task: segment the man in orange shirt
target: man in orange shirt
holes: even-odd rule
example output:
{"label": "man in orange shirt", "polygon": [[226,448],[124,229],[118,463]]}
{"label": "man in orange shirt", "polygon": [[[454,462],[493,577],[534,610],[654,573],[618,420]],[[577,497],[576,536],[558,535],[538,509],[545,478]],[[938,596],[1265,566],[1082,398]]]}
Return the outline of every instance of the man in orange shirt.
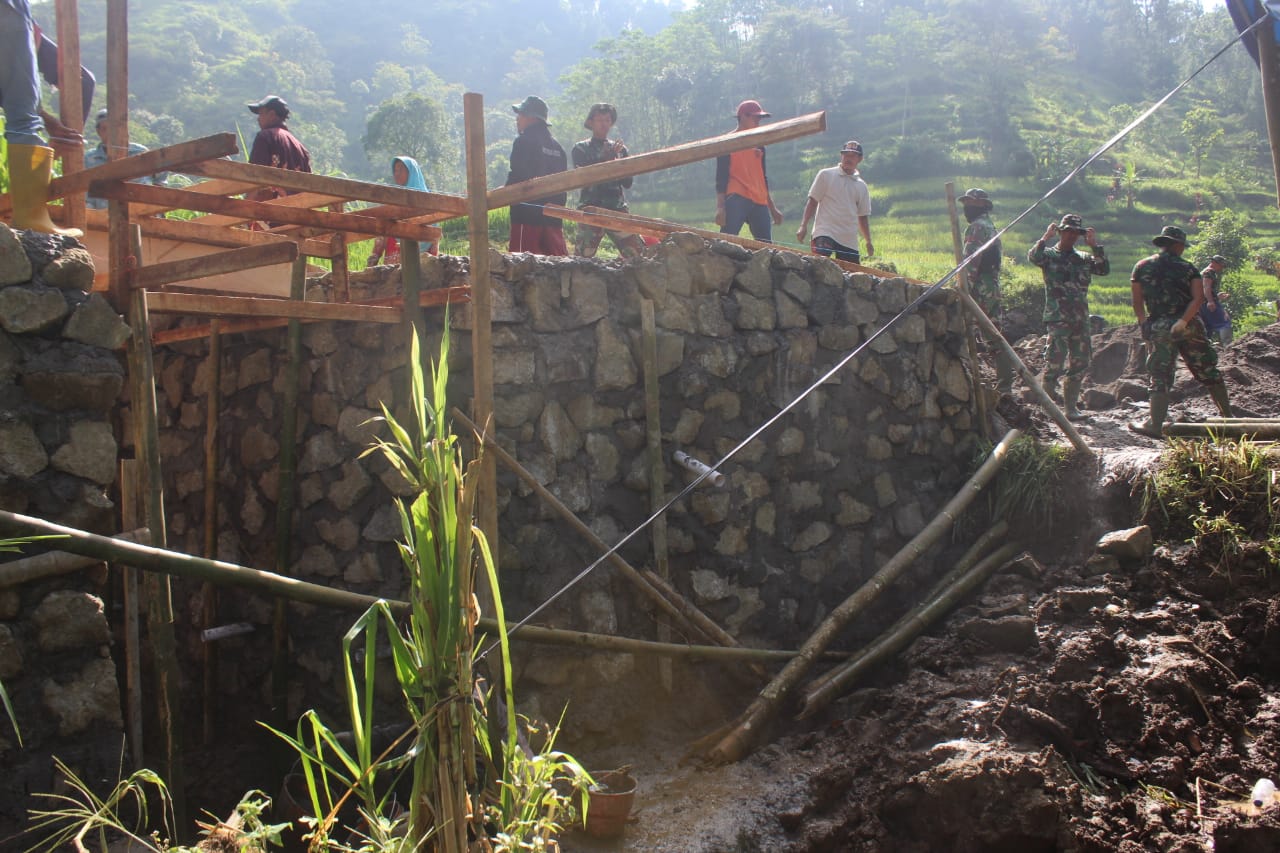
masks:
{"label": "man in orange shirt", "polygon": [[[764,147],[758,147],[722,156],[717,159],[716,191],[717,199],[716,224],[720,226],[721,233],[738,234],[745,222],[756,240],[771,243],[771,225],[783,223],[783,215],[773,202],[768,185]],[[753,129],[759,126],[762,119],[770,116],[757,100],[745,100],[737,108],[737,132]]]}

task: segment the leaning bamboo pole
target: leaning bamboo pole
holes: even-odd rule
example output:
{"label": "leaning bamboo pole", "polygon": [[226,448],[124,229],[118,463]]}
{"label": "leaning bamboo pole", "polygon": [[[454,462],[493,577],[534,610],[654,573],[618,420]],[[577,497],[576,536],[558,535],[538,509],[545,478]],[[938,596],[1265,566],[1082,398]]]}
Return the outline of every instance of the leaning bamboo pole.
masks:
{"label": "leaning bamboo pole", "polygon": [[698,750],[709,744],[708,757],[715,763],[730,763],[741,759],[752,751],[778,713],[781,705],[814,665],[817,655],[828,647],[852,619],[872,602],[926,550],[949,530],[960,514],[995,476],[1006,460],[1009,448],[1021,432],[1014,428],[993,449],[985,462],[925,528],[913,538],[862,586],[831,612],[802,648],[799,656],[787,664],[737,720],[697,742],[692,749]]}
{"label": "leaning bamboo pole", "polygon": [[[213,559],[204,558],[92,533],[34,517],[0,510],[0,528],[17,534],[57,536],[61,551],[97,560],[123,563],[144,571],[215,583],[308,604],[351,612],[362,612],[380,601],[385,601],[395,614],[402,615],[408,612],[409,603],[314,584],[271,572]],[[551,645],[584,650],[677,656],[710,661],[730,661],[781,662],[795,657],[799,651],[666,643],[526,625],[511,634],[513,641]],[[496,631],[499,623],[493,618],[481,617],[477,625],[486,631]],[[826,652],[823,659],[836,660],[848,659],[848,653]]]}
{"label": "leaning bamboo pole", "polygon": [[[60,551],[51,551],[45,553],[0,564],[0,589],[14,586],[48,577],[66,574],[101,563],[98,559],[71,554]],[[150,541],[151,534],[149,528],[144,527],[131,531],[118,534],[114,537],[126,541],[135,542]]]}
{"label": "leaning bamboo pole", "polygon": [[[989,440],[992,436],[992,428],[987,412],[988,403],[985,384],[982,380],[972,319],[966,314],[965,321],[965,341],[971,367],[971,382],[983,437]],[[963,260],[963,252],[954,186],[954,182],[947,181],[945,185],[945,193],[951,227],[955,263],[960,264]],[[969,294],[969,290],[967,270],[961,270],[956,280],[958,289],[965,294]]]}
{"label": "leaning bamboo pole", "polygon": [[[653,300],[641,299],[642,357],[644,380],[646,438],[650,493],[650,512],[658,512],[665,503],[665,468],[662,457],[662,439],[655,309]],[[670,579],[665,515],[659,515],[650,526],[656,573],[666,581]],[[661,660],[659,664],[659,674],[664,690],[671,692],[673,685],[673,674],[669,660]],[[671,634],[670,624],[659,620],[657,631],[659,641],[669,641]]]}
{"label": "leaning bamboo pole", "polygon": [[[218,448],[218,427],[221,404],[221,320],[216,319],[211,322],[208,357],[209,373],[209,390],[206,396],[206,407],[204,507],[204,555],[210,557],[216,556],[218,515],[217,484],[219,463]],[[216,701],[217,664],[217,643],[205,642],[203,649],[203,698],[202,733],[205,745],[213,742]],[[217,625],[218,597],[216,587],[207,581],[202,587],[202,627],[207,630]]]}
{"label": "leaning bamboo pole", "polygon": [[[803,692],[798,720],[810,717],[849,689],[851,684],[872,668],[900,651],[933,622],[1016,552],[1017,546],[1007,544],[990,553],[991,546],[1008,533],[1008,524],[1001,519],[969,548],[952,570],[941,579],[918,604],[873,642],[862,649],[849,661],[834,668],[808,685]],[[944,598],[951,603],[946,607],[939,607],[938,602]]]}

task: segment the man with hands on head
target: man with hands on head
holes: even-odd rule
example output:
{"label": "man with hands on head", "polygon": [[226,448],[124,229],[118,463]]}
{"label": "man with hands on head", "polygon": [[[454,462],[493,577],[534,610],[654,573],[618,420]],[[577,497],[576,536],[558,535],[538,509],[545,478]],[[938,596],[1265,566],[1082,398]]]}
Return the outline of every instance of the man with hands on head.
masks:
{"label": "man with hands on head", "polygon": [[[1077,407],[1084,374],[1091,361],[1091,339],[1089,325],[1088,291],[1093,275],[1106,276],[1111,270],[1103,246],[1097,242],[1095,228],[1085,227],[1079,214],[1065,214],[1059,223],[1050,223],[1045,232],[1028,253],[1029,262],[1041,268],[1045,286],[1045,306],[1043,316],[1048,332],[1048,342],[1045,355],[1044,387],[1051,397],[1056,397],[1059,377],[1066,376],[1062,394],[1066,416],[1073,421],[1087,418]],[[1082,235],[1091,250],[1090,256],[1076,252],[1075,244]]]}
{"label": "man with hands on head", "polygon": [[1144,338],[1149,344],[1146,365],[1149,375],[1149,419],[1144,422],[1129,422],[1129,429],[1154,438],[1161,438],[1176,366],[1174,356],[1179,355],[1194,377],[1205,385],[1222,416],[1232,417],[1228,393],[1217,365],[1217,353],[1209,342],[1198,313],[1204,301],[1202,276],[1196,267],[1182,257],[1188,241],[1185,232],[1176,226],[1166,226],[1151,242],[1162,250],[1139,261],[1133,269],[1131,277],[1132,307]]}

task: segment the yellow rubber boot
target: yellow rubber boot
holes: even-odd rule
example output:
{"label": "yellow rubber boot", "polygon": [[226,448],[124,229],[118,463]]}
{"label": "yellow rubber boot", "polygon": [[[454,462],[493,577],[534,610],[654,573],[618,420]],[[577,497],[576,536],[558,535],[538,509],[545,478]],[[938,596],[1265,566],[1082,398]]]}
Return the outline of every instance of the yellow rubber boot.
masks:
{"label": "yellow rubber boot", "polygon": [[54,152],[52,148],[33,145],[9,144],[8,149],[8,159],[11,197],[13,210],[12,224],[14,228],[74,237],[82,236],[80,229],[68,229],[59,227],[50,219],[47,207],[49,185],[51,180]]}

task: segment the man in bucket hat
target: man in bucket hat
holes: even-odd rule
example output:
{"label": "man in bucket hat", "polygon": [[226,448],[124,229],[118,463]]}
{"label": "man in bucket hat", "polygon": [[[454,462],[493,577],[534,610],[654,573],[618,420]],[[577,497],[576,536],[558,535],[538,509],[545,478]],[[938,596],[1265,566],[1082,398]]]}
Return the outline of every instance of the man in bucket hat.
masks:
{"label": "man in bucket hat", "polygon": [[1224,301],[1230,295],[1221,291],[1221,277],[1228,260],[1223,255],[1213,255],[1208,264],[1201,272],[1203,285],[1204,303],[1200,310],[1200,317],[1211,340],[1216,339],[1221,346],[1229,345],[1232,340],[1232,323],[1230,314],[1227,310]]}
{"label": "man in bucket hat", "polygon": [[796,239],[804,242],[810,219],[814,220],[813,239],[810,246],[815,253],[855,263],[860,263],[859,232],[865,241],[868,258],[874,254],[869,227],[871,208],[868,188],[857,168],[863,158],[863,149],[859,142],[850,139],[841,149],[839,165],[819,170],[812,183]]}
{"label": "man in bucket hat", "polygon": [[1198,313],[1204,298],[1201,273],[1182,256],[1187,244],[1186,232],[1175,226],[1166,226],[1151,242],[1162,250],[1139,261],[1133,269],[1131,277],[1132,307],[1145,340],[1149,343],[1146,365],[1149,375],[1149,419],[1144,422],[1131,422],[1128,428],[1143,435],[1160,438],[1168,407],[1169,395],[1175,372],[1175,354],[1180,356],[1194,377],[1205,385],[1222,416],[1232,417],[1228,393],[1217,365],[1217,354],[1207,338]]}
{"label": "man in bucket hat", "polygon": [[[1002,263],[1002,245],[998,239],[979,256],[972,260],[966,270],[971,295],[996,326],[1000,327],[1002,310],[1000,271]],[[997,230],[990,217],[993,204],[987,192],[980,188],[971,188],[959,197],[968,226],[964,235],[963,254],[968,258],[996,236]],[[1014,371],[1013,362],[1003,349],[988,340],[993,353],[997,370],[996,391],[1001,394],[1011,394]]]}
{"label": "man in bucket hat", "polygon": [[[592,136],[575,144],[571,153],[574,168],[579,168],[628,156],[629,151],[621,139],[610,140],[609,135],[617,120],[617,110],[612,104],[596,103],[590,109],[583,126],[592,132]],[[580,192],[578,208],[595,207],[627,213],[624,191],[632,186],[632,177],[585,187]],[[575,254],[582,257],[594,257],[606,231],[603,227],[578,224]],[[637,257],[645,244],[638,235],[608,230],[608,236],[623,258]]]}
{"label": "man in bucket hat", "polygon": [[[756,241],[771,242],[772,225],[782,223],[783,215],[774,203],[769,190],[764,147],[758,147],[721,156],[717,160],[716,184],[717,206],[715,221],[722,233],[737,235],[745,222]],[[757,100],[745,100],[739,104],[736,111],[737,127],[735,133],[759,127],[762,119],[770,116]]]}
{"label": "man in bucket hat", "polygon": [[[1073,421],[1087,418],[1078,407],[1083,376],[1091,361],[1091,340],[1089,330],[1088,290],[1093,275],[1104,276],[1110,272],[1110,265],[1102,245],[1097,243],[1095,229],[1085,227],[1079,214],[1065,214],[1059,223],[1050,223],[1045,232],[1028,253],[1029,262],[1041,268],[1045,286],[1045,306],[1043,317],[1049,335],[1045,358],[1044,388],[1051,396],[1057,398],[1058,378],[1066,376],[1062,394],[1067,417]],[[1089,257],[1077,252],[1074,245],[1082,235],[1091,250]],[[1047,245],[1056,235],[1056,245]]]}
{"label": "man in bucket hat", "polygon": [[[535,178],[566,171],[567,159],[563,147],[550,135],[547,104],[541,99],[531,95],[512,107],[516,120],[518,135],[513,144],[510,159],[510,169],[505,185],[511,185]],[[567,193],[561,193],[512,206],[510,210],[511,229],[509,251],[561,256],[568,255],[561,220],[544,214],[542,210],[545,204],[566,205]]]}

